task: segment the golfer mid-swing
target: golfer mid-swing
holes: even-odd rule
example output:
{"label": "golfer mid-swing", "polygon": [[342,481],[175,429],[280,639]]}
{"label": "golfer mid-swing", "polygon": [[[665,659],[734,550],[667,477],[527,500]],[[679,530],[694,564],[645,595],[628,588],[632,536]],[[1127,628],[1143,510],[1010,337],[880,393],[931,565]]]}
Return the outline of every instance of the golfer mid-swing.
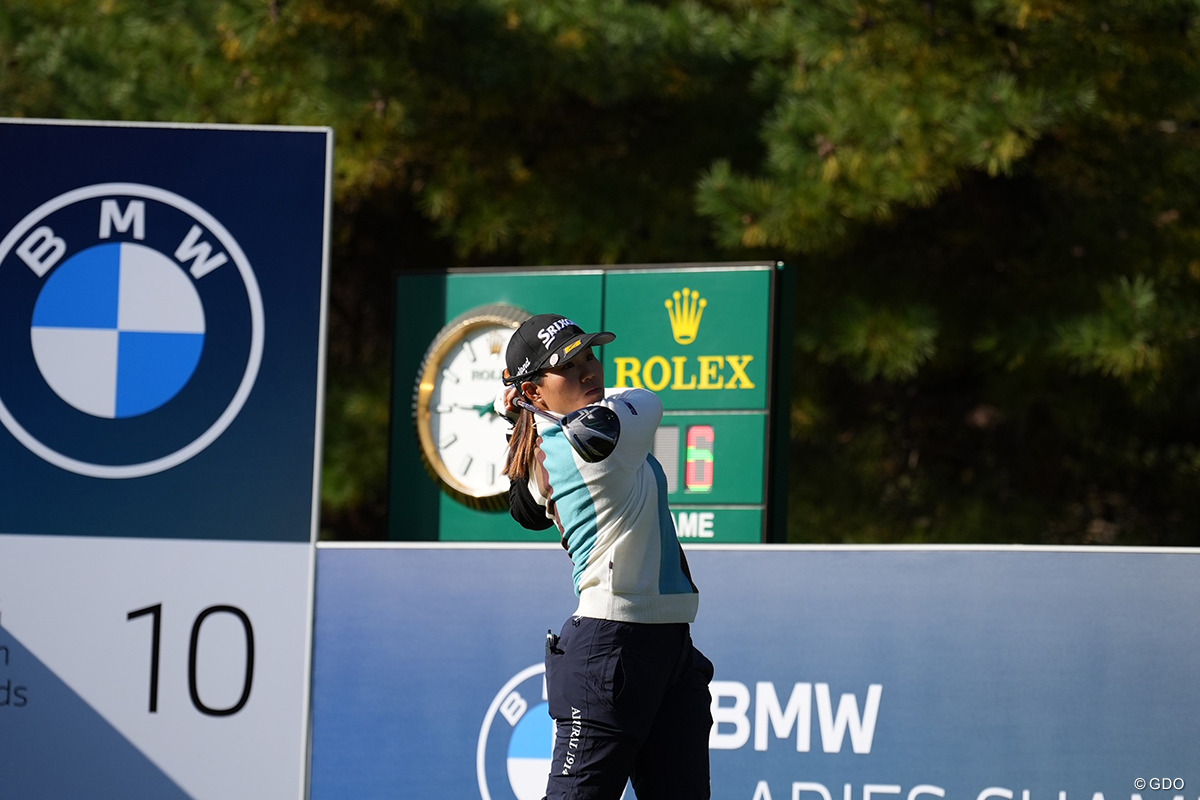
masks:
{"label": "golfer mid-swing", "polygon": [[[666,475],[651,452],[663,409],[658,396],[645,389],[605,389],[603,365],[591,348],[615,340],[612,332],[586,333],[571,320],[553,313],[531,317],[513,335],[506,354],[505,389],[497,404],[514,423],[505,469],[511,480],[511,515],[526,528],[540,530],[556,524],[573,565],[574,588],[580,602],[573,616],[547,641],[546,674],[549,710],[557,725],[547,792],[548,800],[619,800],[628,779],[640,800],[707,800],[710,796],[708,741],[712,721],[709,688],[714,666],[692,643],[689,624],[695,619],[699,596],[677,536],[668,503]],[[610,454],[585,460],[553,418],[519,407],[518,398],[557,417],[592,405],[611,409],[620,427]]]}

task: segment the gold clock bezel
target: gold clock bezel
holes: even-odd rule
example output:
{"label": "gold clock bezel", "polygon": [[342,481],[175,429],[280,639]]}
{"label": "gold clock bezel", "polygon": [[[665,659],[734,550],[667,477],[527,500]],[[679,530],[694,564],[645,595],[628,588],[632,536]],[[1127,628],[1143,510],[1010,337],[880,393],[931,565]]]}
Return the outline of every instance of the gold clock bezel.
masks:
{"label": "gold clock bezel", "polygon": [[418,372],[413,399],[413,419],[417,434],[421,459],[426,470],[442,490],[459,503],[478,510],[499,511],[507,508],[507,491],[481,496],[475,488],[464,483],[448,469],[441,457],[431,431],[432,415],[430,401],[436,386],[443,360],[457,347],[468,334],[482,327],[506,327],[514,330],[531,315],[518,307],[502,304],[492,304],[471,309],[450,321],[435,336],[426,352]]}

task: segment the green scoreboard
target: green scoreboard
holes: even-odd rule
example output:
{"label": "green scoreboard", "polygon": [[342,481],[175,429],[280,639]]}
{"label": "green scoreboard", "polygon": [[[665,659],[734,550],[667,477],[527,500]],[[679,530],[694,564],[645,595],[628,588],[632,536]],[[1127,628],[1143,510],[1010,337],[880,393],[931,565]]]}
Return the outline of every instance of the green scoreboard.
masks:
{"label": "green scoreboard", "polygon": [[519,527],[507,514],[507,480],[502,474],[508,424],[491,410],[501,379],[508,338],[524,318],[539,313],[564,313],[588,331],[611,330],[618,338],[600,349],[608,387],[646,387],[661,396],[665,411],[653,452],[665,469],[678,535],[687,542],[738,542],[785,541],[786,457],[792,273],[784,264],[755,262],[556,268],[475,269],[402,276],[397,281],[391,448],[390,538],[394,540],[487,541],[555,541],[557,531],[534,533]]}

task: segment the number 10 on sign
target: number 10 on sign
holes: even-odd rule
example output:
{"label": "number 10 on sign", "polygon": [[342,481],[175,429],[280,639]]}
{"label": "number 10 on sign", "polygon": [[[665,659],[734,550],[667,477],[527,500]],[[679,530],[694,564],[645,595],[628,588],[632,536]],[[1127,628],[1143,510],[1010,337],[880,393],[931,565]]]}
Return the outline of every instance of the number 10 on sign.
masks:
{"label": "number 10 on sign", "polygon": [[[203,714],[219,717],[234,715],[243,709],[250,699],[254,674],[255,645],[253,627],[250,618],[242,609],[228,605],[214,605],[203,610],[192,623],[187,658],[187,681],[190,698],[194,707]],[[198,677],[200,660],[201,636],[206,621],[214,619],[218,615],[230,615],[241,625],[245,638],[243,678],[238,698],[232,705],[221,707],[210,705],[201,697]],[[143,617],[150,617],[151,623],[149,674],[149,695],[148,712],[157,713],[158,709],[163,613],[163,605],[159,603],[128,612],[127,619],[131,621]]]}

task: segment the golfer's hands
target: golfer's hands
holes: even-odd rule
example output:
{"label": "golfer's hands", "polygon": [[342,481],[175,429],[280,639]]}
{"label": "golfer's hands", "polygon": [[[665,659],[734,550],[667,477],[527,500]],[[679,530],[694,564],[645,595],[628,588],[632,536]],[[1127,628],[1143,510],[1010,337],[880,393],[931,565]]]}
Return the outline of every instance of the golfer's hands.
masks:
{"label": "golfer's hands", "polygon": [[[508,419],[511,423],[515,423],[519,417],[520,409],[515,403],[515,399],[517,395],[517,387],[513,386],[502,386],[498,392],[493,405],[494,410],[499,415]],[[505,370],[505,376],[507,377],[507,370]]]}

